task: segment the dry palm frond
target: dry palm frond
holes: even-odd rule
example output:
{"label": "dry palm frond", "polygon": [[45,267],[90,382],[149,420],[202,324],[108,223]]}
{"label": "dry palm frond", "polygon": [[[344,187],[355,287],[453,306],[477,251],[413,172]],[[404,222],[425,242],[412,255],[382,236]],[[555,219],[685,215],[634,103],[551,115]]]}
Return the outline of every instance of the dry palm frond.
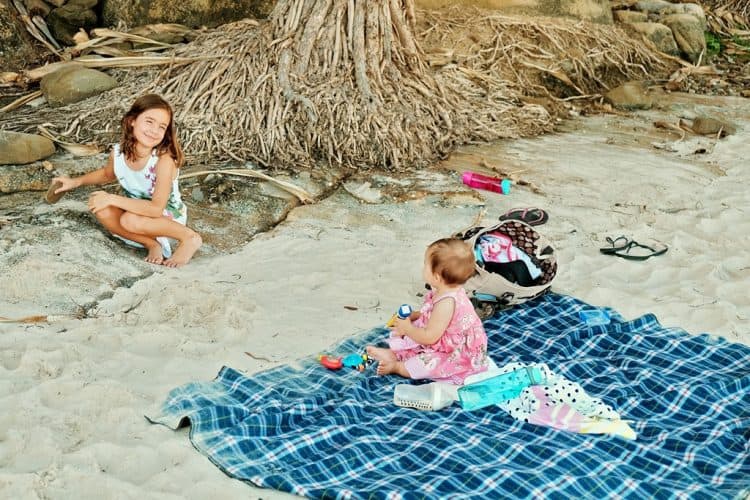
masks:
{"label": "dry palm frond", "polygon": [[21,76],[19,73],[13,72],[0,72],[0,84],[9,84],[18,81]]}
{"label": "dry palm frond", "polygon": [[0,316],[0,323],[47,323],[61,320],[70,319],[79,319],[75,316],[59,315],[35,315],[19,318],[9,318]]}
{"label": "dry palm frond", "polygon": [[137,55],[135,51],[127,50],[111,46],[96,46],[91,48],[90,52],[101,56],[120,57],[126,57],[133,56]]}
{"label": "dry palm frond", "polygon": [[21,19],[29,33],[46,47],[53,53],[58,56],[60,56],[59,46],[54,38],[49,35],[51,39],[49,39],[44,35],[50,32],[46,29],[46,25],[42,19],[42,24],[44,24],[45,30],[44,34],[32,20],[23,3],[18,0],[13,0],[13,4],[18,12]]}
{"label": "dry palm frond", "polygon": [[1,108],[0,109],[0,114],[8,112],[18,108],[35,99],[42,96],[42,91],[35,91],[30,93],[15,100],[9,104]]}
{"label": "dry palm frond", "polygon": [[51,33],[45,21],[41,16],[36,15],[32,17],[32,22],[45,37],[50,43],[50,44],[54,46],[56,50],[61,52],[62,48],[54,37]]}
{"label": "dry palm frond", "polygon": [[188,64],[196,61],[214,59],[212,56],[180,57],[152,56],[101,57],[95,56],[83,56],[69,61],[53,63],[21,73],[25,79],[29,81],[35,81],[62,68],[67,65],[74,64],[78,64],[88,68],[138,68],[150,66],[171,65],[177,65]]}
{"label": "dry palm frond", "polygon": [[676,90],[680,88],[683,81],[694,75],[713,76],[719,76],[721,73],[714,65],[700,66],[700,61],[702,58],[702,53],[697,63],[693,65],[689,63],[683,62],[683,66],[671,74],[665,86],[669,90]]}
{"label": "dry palm frond", "polygon": [[0,316],[0,323],[36,323],[47,322],[47,316],[43,315],[39,315],[35,316],[31,316],[20,318],[13,319]]}
{"label": "dry palm frond", "polygon": [[50,132],[44,125],[37,126],[39,134],[49,139],[53,142],[59,145],[64,149],[71,153],[75,156],[80,157],[90,156],[98,154],[100,151],[99,147],[93,144],[78,144],[64,141]]}
{"label": "dry palm frond", "polygon": [[[80,41],[74,46],[66,50],[69,54],[78,55],[93,52],[97,54],[117,57],[132,56],[137,52],[150,52],[167,49],[173,47],[173,45],[152,39],[138,34],[126,33],[104,28],[96,28],[90,33],[96,38],[81,37]],[[132,51],[126,50],[112,45],[116,44],[121,44],[124,42],[129,42],[141,44],[146,47]],[[183,32],[188,28],[183,27]]]}
{"label": "dry palm frond", "polygon": [[313,196],[305,190],[289,182],[277,179],[261,172],[247,169],[223,169],[221,170],[206,170],[195,172],[191,172],[180,176],[181,181],[183,179],[210,174],[218,174],[231,175],[243,177],[259,178],[265,180],[274,184],[297,197],[304,204],[315,202]]}
{"label": "dry palm frond", "polygon": [[148,44],[159,45],[165,47],[171,47],[171,45],[166,43],[161,42],[142,36],[134,34],[119,32],[119,31],[102,28],[95,28],[91,33],[96,37],[103,40],[106,39],[110,39],[118,41],[128,41]]}
{"label": "dry palm frond", "polygon": [[746,0],[705,0],[704,2],[708,24],[713,32],[729,36],[737,34],[750,28],[750,3]]}
{"label": "dry palm frond", "polygon": [[[686,130],[681,123],[675,124],[662,120],[653,121],[653,125],[658,128],[675,132],[681,135],[677,142],[684,140]],[[689,131],[693,130],[687,129]]]}
{"label": "dry palm frond", "polygon": [[[140,26],[137,30],[153,33],[175,33],[184,35],[193,33],[193,30],[181,24],[171,23],[157,23],[155,24],[151,24]],[[247,19],[246,24],[254,24],[258,27],[259,22]]]}

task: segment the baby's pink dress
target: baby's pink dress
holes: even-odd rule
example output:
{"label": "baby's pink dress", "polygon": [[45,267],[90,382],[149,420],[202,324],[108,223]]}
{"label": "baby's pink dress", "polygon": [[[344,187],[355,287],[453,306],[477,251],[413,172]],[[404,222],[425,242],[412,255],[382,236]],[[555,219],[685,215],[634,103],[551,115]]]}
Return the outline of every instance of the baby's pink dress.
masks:
{"label": "baby's pink dress", "polygon": [[394,330],[388,340],[389,347],[395,354],[398,360],[403,361],[411,379],[429,379],[457,384],[462,384],[466,376],[486,370],[488,366],[487,351],[487,336],[481,321],[474,309],[464,289],[460,288],[455,291],[447,293],[435,298],[433,290],[427,293],[420,311],[422,316],[413,322],[414,326],[422,328],[427,324],[435,304],[452,296],[455,301],[454,313],[446,330],[436,343],[426,346],[417,343],[410,338],[398,336]]}

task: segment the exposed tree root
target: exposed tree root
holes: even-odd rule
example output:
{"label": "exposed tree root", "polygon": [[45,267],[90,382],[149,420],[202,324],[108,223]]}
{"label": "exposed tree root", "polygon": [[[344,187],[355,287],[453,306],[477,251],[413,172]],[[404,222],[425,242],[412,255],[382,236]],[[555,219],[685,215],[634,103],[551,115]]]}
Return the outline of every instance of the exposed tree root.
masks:
{"label": "exposed tree root", "polygon": [[667,72],[667,64],[658,55],[611,26],[601,27],[581,22],[505,17],[478,11],[414,12],[413,0],[279,0],[267,23],[237,22],[212,31],[174,52],[175,57],[213,56],[217,58],[166,69],[124,73],[122,87],[68,107],[30,112],[20,110],[0,122],[0,127],[26,131],[43,122],[57,123],[69,140],[109,142],[115,139],[113,127],[134,97],[146,91],[160,93],[172,102],[186,153],[192,161],[251,160],[269,167],[318,167],[333,163],[355,168],[379,167],[393,169],[422,166],[448,154],[459,144],[538,134],[551,129],[552,119],[544,106],[524,103],[524,96],[539,95],[563,98],[597,93],[623,81]]}

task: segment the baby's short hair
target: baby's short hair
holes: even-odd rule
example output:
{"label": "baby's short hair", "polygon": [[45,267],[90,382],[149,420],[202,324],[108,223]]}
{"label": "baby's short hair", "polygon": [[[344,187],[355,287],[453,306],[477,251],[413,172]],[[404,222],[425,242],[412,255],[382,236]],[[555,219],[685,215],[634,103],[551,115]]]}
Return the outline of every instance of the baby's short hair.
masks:
{"label": "baby's short hair", "polygon": [[426,258],[432,272],[438,274],[444,280],[447,285],[462,285],[475,273],[475,257],[469,245],[463,240],[456,238],[444,238],[431,243],[428,247],[426,253]]}

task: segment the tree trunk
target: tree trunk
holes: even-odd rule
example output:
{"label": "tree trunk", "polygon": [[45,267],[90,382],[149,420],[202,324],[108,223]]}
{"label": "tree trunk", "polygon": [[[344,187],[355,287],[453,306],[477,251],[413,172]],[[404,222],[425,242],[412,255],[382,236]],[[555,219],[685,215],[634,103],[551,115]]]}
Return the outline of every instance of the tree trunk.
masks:
{"label": "tree trunk", "polygon": [[[495,118],[521,108],[505,98],[498,98],[466,78],[448,85],[439,82],[424,61],[423,53],[415,36],[414,0],[279,0],[267,23],[254,30],[248,22],[229,25],[194,42],[180,56],[208,54],[221,58],[195,63],[174,73],[153,88],[171,100],[176,107],[178,123],[190,130],[186,140],[186,150],[219,158],[251,159],[268,166],[311,166],[334,163],[357,168],[378,167],[397,169],[407,166],[421,166],[447,154],[457,143],[472,139],[492,139],[509,134]],[[550,119],[536,112],[537,130],[545,126]],[[491,125],[485,118],[487,109],[494,114]]]}

